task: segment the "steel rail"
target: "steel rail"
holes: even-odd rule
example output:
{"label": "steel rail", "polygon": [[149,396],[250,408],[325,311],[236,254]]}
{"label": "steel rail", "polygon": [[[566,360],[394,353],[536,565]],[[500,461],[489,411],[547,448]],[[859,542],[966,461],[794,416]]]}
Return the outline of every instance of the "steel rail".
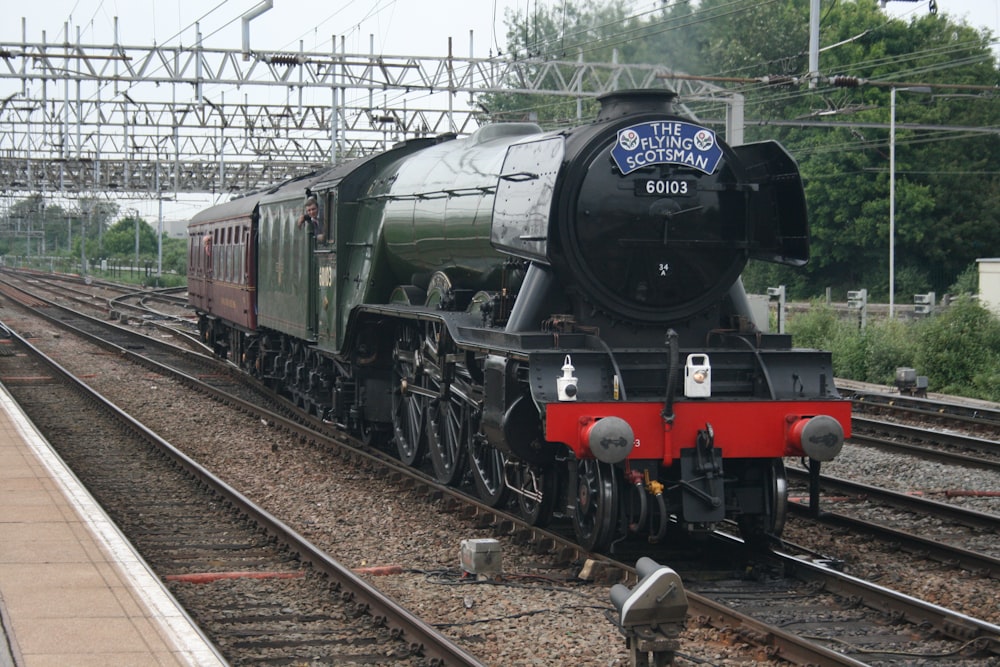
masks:
{"label": "steel rail", "polygon": [[442,665],[455,665],[473,667],[484,667],[483,663],[426,623],[315,546],[298,533],[149,429],[78,379],[73,374],[15,332],[0,324],[9,334],[66,382],[95,405],[139,434],[190,475],[219,495],[245,515],[341,586],[356,603],[364,605],[372,617],[384,620],[389,626],[400,632],[424,655]]}

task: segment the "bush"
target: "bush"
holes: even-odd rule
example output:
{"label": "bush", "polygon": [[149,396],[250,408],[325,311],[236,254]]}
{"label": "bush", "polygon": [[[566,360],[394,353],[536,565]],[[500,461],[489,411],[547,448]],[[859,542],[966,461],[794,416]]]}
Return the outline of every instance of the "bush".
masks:
{"label": "bush", "polygon": [[807,312],[798,313],[788,319],[787,330],[792,336],[795,347],[831,350],[833,357],[834,372],[837,377],[855,378],[862,374],[864,365],[857,321],[841,319],[835,310],[821,302],[813,302]]}
{"label": "bush", "polygon": [[820,301],[813,301],[807,311],[794,314],[789,317],[786,323],[788,333],[792,334],[796,346],[811,348],[828,349],[832,341],[842,333],[842,323],[834,309]]}
{"label": "bush", "polygon": [[1000,400],[1000,383],[996,382],[1000,374],[1000,321],[973,298],[963,297],[935,316],[921,322],[916,328],[916,367],[929,378],[932,391],[955,394],[990,400]]}
{"label": "bush", "polygon": [[863,381],[881,384],[890,384],[894,382],[896,367],[912,367],[916,365],[916,351],[912,341],[911,325],[897,319],[885,319],[872,322],[861,335],[861,342],[864,352],[864,366]]}
{"label": "bush", "polygon": [[162,288],[180,287],[186,285],[186,276],[169,273],[164,273],[160,276],[152,275],[145,276],[142,281],[143,287]]}
{"label": "bush", "polygon": [[979,290],[979,268],[977,264],[973,263],[968,266],[956,279],[955,283],[949,288],[949,292],[954,295],[970,295],[977,294]]}
{"label": "bush", "polygon": [[832,308],[815,302],[808,311],[789,318],[788,329],[796,346],[831,350],[833,357],[834,374],[840,378],[892,385],[897,367],[912,367],[928,378],[931,391],[988,400],[1000,401],[1000,320],[972,297],[964,297],[929,318],[913,321],[898,319],[869,319],[866,330],[860,331],[856,317],[841,318]]}

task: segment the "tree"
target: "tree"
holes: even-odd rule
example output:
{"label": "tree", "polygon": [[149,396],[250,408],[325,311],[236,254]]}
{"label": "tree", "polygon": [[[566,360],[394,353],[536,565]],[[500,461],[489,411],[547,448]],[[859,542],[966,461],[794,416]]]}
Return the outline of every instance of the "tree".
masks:
{"label": "tree", "polygon": [[[1000,158],[1000,142],[994,134],[909,130],[907,125],[993,127],[1000,121],[997,105],[976,96],[975,91],[951,88],[957,84],[996,86],[998,75],[988,35],[940,16],[923,16],[908,23],[888,20],[867,3],[839,3],[830,11],[824,24],[825,41],[836,43],[864,35],[824,54],[821,64],[828,73],[872,81],[929,83],[933,96],[905,90],[896,94],[896,249],[897,297],[930,290],[943,292],[976,257],[993,251],[1000,239],[996,208],[999,179],[990,166]],[[867,288],[878,298],[887,298],[889,226],[889,133],[891,85],[825,89],[823,109],[856,126],[837,130],[831,137],[815,136],[830,130],[803,129],[788,132],[786,143],[798,158],[807,182],[807,197],[813,216],[813,288],[826,284]],[[949,87],[934,89],[935,82]]]}
{"label": "tree", "polygon": [[148,223],[137,215],[133,213],[121,218],[112,225],[104,235],[104,252],[110,256],[128,257],[135,258],[136,231],[138,227],[139,249],[139,255],[156,255],[158,251],[157,233]]}
{"label": "tree", "polygon": [[[79,235],[86,226],[87,237],[95,241],[94,249],[95,253],[106,224],[119,211],[116,203],[91,197],[82,197],[72,206],[55,203],[42,194],[33,194],[12,204],[4,217],[11,233],[5,252],[27,253],[27,232],[32,232],[31,254],[68,254],[72,256],[79,253]],[[43,238],[36,237],[39,232],[43,233]]]}
{"label": "tree", "polygon": [[[43,195],[35,194],[13,203],[4,216],[10,234],[3,240],[7,243],[4,252],[19,254],[29,254],[28,233],[31,232],[30,253],[36,255],[53,253],[66,250],[68,229],[68,212],[57,204],[47,203]],[[43,233],[44,239],[37,236],[39,232]]]}
{"label": "tree", "polygon": [[[642,39],[624,40],[622,36],[630,33],[637,37],[647,28],[644,22],[631,18],[623,0],[608,2],[586,0],[579,3],[563,2],[557,6],[534,8],[530,15],[508,9],[505,17],[507,24],[507,57],[539,65],[528,70],[536,86],[557,88],[559,83],[537,80],[542,64],[548,61],[576,61],[581,58],[588,62],[611,62],[614,49],[624,52],[623,62],[641,62],[633,49]],[[481,95],[476,99],[488,121],[531,121],[540,123],[544,127],[559,127],[578,121],[577,99],[523,92]],[[590,100],[582,104],[581,118],[592,118],[598,108],[597,102]],[[512,80],[507,82],[512,91],[523,91],[526,87],[525,82]],[[562,80],[570,79],[571,71],[559,72]]]}
{"label": "tree", "polygon": [[164,272],[172,271],[180,275],[186,275],[187,271],[188,251],[188,238],[173,238],[163,237],[163,247],[162,268]]}

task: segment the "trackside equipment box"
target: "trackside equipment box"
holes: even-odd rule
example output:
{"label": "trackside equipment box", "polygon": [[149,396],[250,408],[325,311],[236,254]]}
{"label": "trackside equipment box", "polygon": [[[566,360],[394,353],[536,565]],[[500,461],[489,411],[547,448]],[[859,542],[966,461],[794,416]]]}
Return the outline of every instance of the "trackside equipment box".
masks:
{"label": "trackside equipment box", "polygon": [[462,540],[460,554],[461,568],[466,572],[472,574],[495,574],[501,571],[501,546],[497,540],[490,538],[483,539],[476,539]]}

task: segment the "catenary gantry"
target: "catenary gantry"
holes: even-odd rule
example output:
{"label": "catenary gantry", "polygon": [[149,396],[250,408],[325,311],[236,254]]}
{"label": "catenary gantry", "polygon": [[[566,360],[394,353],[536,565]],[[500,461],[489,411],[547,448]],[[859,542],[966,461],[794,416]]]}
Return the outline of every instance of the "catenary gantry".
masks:
{"label": "catenary gantry", "polygon": [[190,46],[137,46],[81,43],[79,33],[76,42],[21,41],[0,43],[0,191],[13,195],[31,193],[112,193],[155,197],[164,192],[223,193],[246,190],[294,176],[345,158],[369,153],[402,139],[446,133],[468,134],[491,117],[477,102],[478,94],[494,92],[538,93],[584,100],[615,90],[668,86],[679,93],[689,115],[725,113],[729,144],[742,143],[742,98],[713,85],[678,75],[666,66],[473,56],[461,57],[451,51],[443,57],[347,53],[342,46],[329,52],[253,52],[204,46],[200,38]]}

